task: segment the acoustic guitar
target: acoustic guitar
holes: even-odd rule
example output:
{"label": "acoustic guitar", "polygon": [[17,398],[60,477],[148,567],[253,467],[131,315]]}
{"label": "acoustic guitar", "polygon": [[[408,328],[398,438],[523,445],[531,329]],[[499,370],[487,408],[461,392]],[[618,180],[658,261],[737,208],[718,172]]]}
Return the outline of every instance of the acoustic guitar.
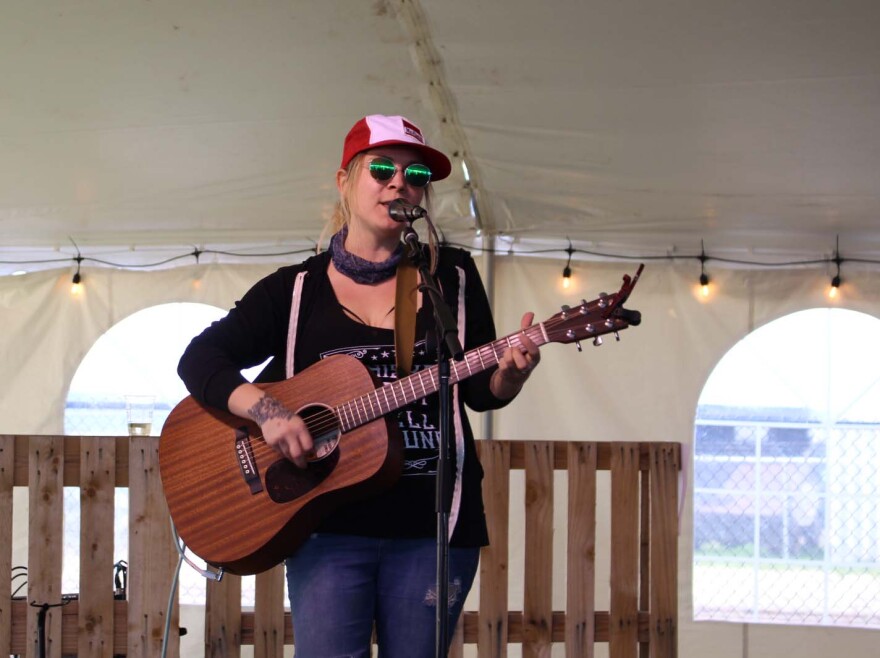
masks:
{"label": "acoustic guitar", "polygon": [[[270,569],[294,551],[330,511],[345,503],[390,487],[401,473],[403,448],[396,426],[389,421],[390,413],[439,389],[438,366],[427,368],[378,388],[370,370],[353,357],[338,355],[322,360],[285,381],[261,385],[288,408],[302,416],[316,444],[307,467],[300,469],[265,443],[256,424],[226,412],[204,406],[190,396],[179,402],[168,417],[160,435],[159,456],[161,479],[172,519],[185,545],[208,564],[242,576]],[[538,346],[551,342],[570,343],[592,338],[600,344],[601,336],[640,324],[640,313],[622,307],[642,272],[641,265],[633,277],[624,275],[621,290],[561,311],[547,320],[465,353],[462,361],[450,360],[450,382],[454,384],[498,364],[507,347],[517,348],[523,332]]]}

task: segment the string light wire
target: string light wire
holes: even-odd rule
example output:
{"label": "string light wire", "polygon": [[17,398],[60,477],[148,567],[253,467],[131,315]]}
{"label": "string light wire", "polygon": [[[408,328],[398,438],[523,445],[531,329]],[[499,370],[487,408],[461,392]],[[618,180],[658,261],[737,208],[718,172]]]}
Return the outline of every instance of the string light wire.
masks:
{"label": "string light wire", "polygon": [[[708,255],[702,247],[699,254],[637,255],[604,252],[574,247],[569,240],[567,247],[559,247],[536,249],[519,249],[512,251],[509,247],[501,249],[451,242],[444,239],[442,244],[465,249],[475,253],[530,256],[548,254],[563,254],[567,257],[565,270],[570,268],[571,259],[576,255],[590,256],[609,260],[672,261],[697,260],[701,265],[701,274],[705,272],[705,264],[711,261],[721,263],[766,268],[787,268],[834,264],[839,278],[840,265],[845,262],[880,265],[880,259],[840,257],[839,247],[835,249],[833,257],[772,262],[730,258]],[[254,258],[272,258],[317,253],[317,243],[312,247],[278,251],[254,252],[239,252],[226,250],[194,248],[190,251],[148,263],[126,263],[95,257],[82,255],[74,241],[76,252],[74,256],[46,259],[10,260],[0,260],[0,265],[43,265],[53,263],[76,263],[78,272],[82,263],[91,263],[124,269],[148,269],[160,267],[183,259],[192,258],[199,265],[201,256],[211,254],[243,259]]]}

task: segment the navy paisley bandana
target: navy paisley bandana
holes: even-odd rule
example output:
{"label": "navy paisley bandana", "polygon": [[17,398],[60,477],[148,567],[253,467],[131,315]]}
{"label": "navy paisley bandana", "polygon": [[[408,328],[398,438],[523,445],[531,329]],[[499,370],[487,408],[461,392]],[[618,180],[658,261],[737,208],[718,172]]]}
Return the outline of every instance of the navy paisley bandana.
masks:
{"label": "navy paisley bandana", "polygon": [[348,230],[346,225],[341,230],[331,237],[329,249],[334,266],[342,274],[358,283],[365,284],[372,284],[387,280],[394,275],[403,253],[403,243],[399,244],[390,257],[383,262],[372,262],[352,254],[346,250],[344,245]]}

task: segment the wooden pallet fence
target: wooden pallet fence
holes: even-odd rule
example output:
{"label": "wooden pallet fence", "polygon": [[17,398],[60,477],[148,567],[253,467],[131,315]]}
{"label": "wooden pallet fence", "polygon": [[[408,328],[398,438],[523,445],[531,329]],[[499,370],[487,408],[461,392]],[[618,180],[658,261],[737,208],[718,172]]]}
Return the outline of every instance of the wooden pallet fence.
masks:
{"label": "wooden pallet fence", "polygon": [[[592,658],[596,643],[607,643],[610,658],[677,658],[677,573],[679,444],[642,442],[566,442],[493,440],[477,443],[485,474],[483,488],[492,544],[481,552],[479,611],[465,611],[457,628],[450,651],[451,658],[462,658],[466,645],[475,645],[479,658],[502,658],[510,644],[521,644],[523,657],[549,656],[553,645],[562,644],[568,658]],[[227,574],[220,584],[208,583],[206,611],[206,656],[239,658],[241,645],[254,645],[254,658],[281,658],[283,646],[293,644],[294,636],[289,614],[281,614],[284,573],[280,566],[257,577],[255,611],[240,609],[241,579]],[[596,582],[597,471],[610,471],[611,488],[610,577],[610,583]],[[553,502],[567,499],[565,610],[552,610]],[[513,471],[524,471],[525,494],[520,506],[525,523],[524,572],[509,572],[510,480]],[[508,610],[509,578],[524,583],[523,611]],[[595,610],[596,591],[599,586],[608,588],[610,610]],[[554,471],[567,471],[567,489],[559,492],[554,484]]]}
{"label": "wooden pallet fence", "polygon": [[[511,644],[521,644],[523,657],[549,656],[553,645],[561,645],[569,658],[592,658],[597,643],[607,643],[610,658],[677,658],[677,570],[679,445],[673,443],[619,442],[496,441],[477,443],[484,470],[484,496],[492,543],[481,553],[478,611],[466,611],[456,629],[450,657],[462,658],[468,645],[482,658],[502,658]],[[0,599],[0,655],[38,656],[38,605],[61,603],[67,593],[61,590],[64,486],[78,488],[80,503],[80,584],[67,606],[46,609],[46,655],[52,658],[74,655],[108,658],[118,655],[145,657],[160,655],[167,604],[177,559],[158,472],[158,440],[148,437],[0,436],[0,588],[13,589],[12,556],[13,493],[16,487],[26,488],[28,503],[27,597]],[[241,578],[227,574],[220,583],[208,583],[205,613],[205,656],[237,658],[243,645],[253,645],[255,658],[280,658],[294,639],[289,613],[284,612],[284,574],[282,565],[257,576],[254,610],[241,609]],[[129,571],[127,599],[115,599],[113,585],[114,489],[125,486],[129,492]],[[596,580],[598,472],[610,471],[610,513],[610,545],[602,548],[610,557],[610,583]],[[554,506],[564,500],[567,507],[564,610],[553,610],[553,571]],[[510,572],[510,512],[524,520],[523,572]],[[523,610],[509,610],[510,579],[523,583]],[[168,656],[179,656],[178,609],[173,606]],[[511,501],[511,477],[520,470],[525,485],[523,500]],[[597,588],[607,588],[608,610],[596,610]],[[566,471],[567,478],[554,478],[555,471]]]}
{"label": "wooden pallet fence", "polygon": [[[12,587],[12,557],[13,491],[17,486],[27,489],[28,517],[27,586],[17,598],[0,597],[0,655],[40,656],[38,618],[41,606],[66,605],[45,608],[44,654],[50,658],[74,655],[105,658],[121,655],[149,658],[160,655],[170,588],[177,559],[158,471],[158,438],[151,437],[4,436],[0,436],[0,588],[9,593]],[[62,592],[63,514],[64,487],[78,488],[80,507],[80,544],[79,591]],[[116,487],[126,487],[129,494],[129,542],[127,599],[114,598],[114,504]],[[168,656],[175,658],[179,655],[177,604],[173,606]]]}

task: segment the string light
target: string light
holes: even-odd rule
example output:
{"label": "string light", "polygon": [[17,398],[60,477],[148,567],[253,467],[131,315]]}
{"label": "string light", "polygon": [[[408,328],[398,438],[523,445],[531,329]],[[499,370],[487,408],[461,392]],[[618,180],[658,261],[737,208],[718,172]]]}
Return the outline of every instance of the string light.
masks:
{"label": "string light", "polygon": [[701,272],[699,280],[701,289],[701,293],[704,298],[708,297],[710,292],[709,285],[710,280],[705,271],[705,264],[707,257],[705,253],[703,240],[701,240],[701,254],[699,258],[701,265]]}
{"label": "string light", "polygon": [[[702,239],[700,254],[669,253],[665,255],[638,255],[603,252],[573,247],[569,238],[567,248],[520,249],[514,250],[512,244],[504,251],[490,247],[471,244],[461,244],[443,239],[441,245],[467,249],[475,253],[503,253],[521,256],[565,253],[568,257],[562,274],[564,287],[570,287],[572,274],[571,261],[575,253],[603,259],[627,261],[670,261],[697,260],[701,263],[700,288],[707,287],[707,293],[711,294],[711,279],[705,270],[705,263],[710,260],[737,265],[751,266],[759,268],[790,268],[825,265],[832,263],[838,268],[828,292],[830,297],[840,292],[831,290],[841,285],[840,266],[844,261],[874,265],[880,265],[880,260],[867,258],[841,258],[837,249],[833,258],[829,257],[777,262],[770,262],[709,256],[704,252]],[[162,267],[184,259],[193,258],[198,265],[202,254],[213,254],[241,259],[260,258],[271,258],[312,255],[318,252],[317,242],[314,247],[262,252],[242,252],[197,248],[153,262],[145,263],[123,263],[82,255],[77,247],[76,255],[40,260],[0,260],[0,265],[26,266],[50,264],[60,266],[64,263],[76,262],[77,267],[74,276],[82,287],[81,262],[87,262],[110,267],[137,270],[147,270]],[[26,270],[15,270],[12,275],[26,274]],[[476,234],[481,235],[481,231],[477,229]]]}
{"label": "string light", "polygon": [[833,261],[836,266],[836,273],[832,280],[827,294],[829,298],[833,300],[837,298],[842,280],[840,274],[840,264],[843,262],[839,255],[839,235],[837,238],[835,249],[835,253]]}
{"label": "string light", "polygon": [[839,288],[841,284],[841,279],[839,275],[835,275],[832,279],[830,287],[828,293],[829,298],[834,299],[837,297]]}
{"label": "string light", "polygon": [[571,285],[571,278],[572,274],[571,265],[571,260],[574,250],[572,247],[571,241],[569,239],[569,244],[566,250],[568,255],[568,259],[566,265],[563,270],[562,277],[562,285],[564,289],[568,289]]}
{"label": "string light", "polygon": [[71,289],[71,294],[74,296],[78,296],[82,294],[83,290],[81,271],[81,264],[84,259],[77,244],[72,237],[68,236],[70,241],[76,250],[76,255],[74,259],[76,263],[76,271],[73,275]]}
{"label": "string light", "polygon": [[80,266],[83,259],[79,254],[75,259],[77,263],[77,268],[72,278],[71,294],[78,297],[83,291],[82,278],[80,270]]}

